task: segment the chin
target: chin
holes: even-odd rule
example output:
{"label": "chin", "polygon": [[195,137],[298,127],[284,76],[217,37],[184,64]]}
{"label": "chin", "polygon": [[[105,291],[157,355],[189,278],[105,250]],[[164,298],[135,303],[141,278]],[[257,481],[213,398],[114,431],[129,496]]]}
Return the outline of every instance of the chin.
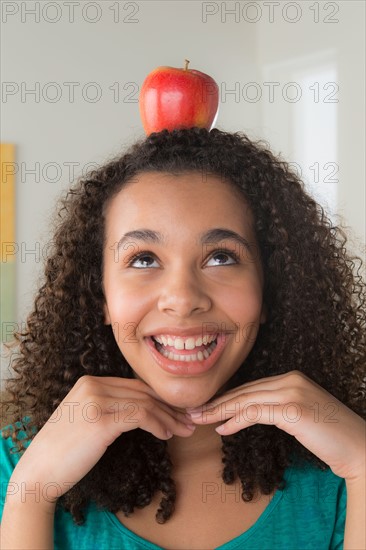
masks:
{"label": "chin", "polygon": [[165,403],[173,407],[184,409],[191,407],[197,407],[203,405],[213,398],[215,394],[206,392],[199,392],[195,393],[191,391],[186,393],[181,391],[179,392],[167,391],[159,392],[156,390],[158,394]]}

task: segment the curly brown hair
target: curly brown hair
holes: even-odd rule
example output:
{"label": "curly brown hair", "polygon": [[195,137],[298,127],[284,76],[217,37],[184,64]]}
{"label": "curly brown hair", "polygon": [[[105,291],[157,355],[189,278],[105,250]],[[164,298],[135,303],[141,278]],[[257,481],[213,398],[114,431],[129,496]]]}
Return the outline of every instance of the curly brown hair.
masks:
{"label": "curly brown hair", "polygon": [[[348,255],[345,246],[348,237],[340,227],[332,225],[321,206],[304,190],[304,184],[283,160],[274,156],[264,141],[253,142],[245,134],[193,128],[155,133],[133,145],[122,155],[80,179],[63,201],[50,255],[46,263],[45,280],[36,297],[34,309],[27,319],[27,330],[16,335],[20,353],[13,362],[17,377],[9,380],[7,386],[16,419],[28,414],[29,424],[21,423],[7,435],[16,441],[20,429],[26,430],[26,442],[43,426],[79,378],[84,375],[134,378],[133,371],[118,348],[110,326],[105,326],[103,317],[102,258],[104,239],[104,213],[107,202],[132,178],[140,173],[151,171],[178,173],[193,171],[223,177],[242,191],[252,210],[265,277],[263,298],[268,312],[266,324],[262,325],[249,355],[229,383],[230,388],[249,381],[297,370],[301,371],[365,419],[365,385],[364,381],[366,310],[365,282],[358,273],[363,264],[359,257]],[[114,513],[121,510],[128,516],[135,508],[148,505],[158,490],[163,496],[156,516],[157,522],[164,523],[173,514],[176,491],[166,442],[138,428],[118,437],[88,474],[58,500],[58,504],[69,510],[78,525],[84,522],[83,510],[90,500]],[[257,424],[230,436],[222,437],[223,466],[222,479],[229,484],[240,478],[243,499],[250,502],[259,490],[266,495],[284,484],[283,475],[285,468],[296,461],[305,461],[325,470],[326,465],[291,436],[274,426]],[[17,451],[25,449],[21,441],[17,441]],[[357,273],[355,260],[360,263]]]}

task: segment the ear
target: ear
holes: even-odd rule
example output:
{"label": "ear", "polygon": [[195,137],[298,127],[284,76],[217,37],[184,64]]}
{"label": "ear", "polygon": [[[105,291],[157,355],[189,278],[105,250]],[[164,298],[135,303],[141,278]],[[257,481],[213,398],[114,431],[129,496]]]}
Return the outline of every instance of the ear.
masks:
{"label": "ear", "polygon": [[107,325],[111,325],[110,315],[109,312],[108,307],[105,301],[103,308],[104,316],[104,324]]}

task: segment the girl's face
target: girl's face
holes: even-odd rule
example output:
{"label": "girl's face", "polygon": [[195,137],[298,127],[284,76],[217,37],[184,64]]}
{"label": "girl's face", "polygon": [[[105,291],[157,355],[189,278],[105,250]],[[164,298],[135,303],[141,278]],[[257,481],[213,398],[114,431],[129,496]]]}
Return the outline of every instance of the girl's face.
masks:
{"label": "girl's face", "polygon": [[105,323],[111,324],[119,348],[138,378],[142,379],[168,404],[181,408],[201,405],[214,396],[234,374],[251,351],[261,323],[265,323],[265,313],[262,301],[263,274],[253,228],[253,216],[242,195],[228,183],[219,178],[194,172],[177,175],[166,173],[151,172],[140,174],[123,188],[111,201],[106,210],[106,239],[104,252],[103,281],[105,296]]}

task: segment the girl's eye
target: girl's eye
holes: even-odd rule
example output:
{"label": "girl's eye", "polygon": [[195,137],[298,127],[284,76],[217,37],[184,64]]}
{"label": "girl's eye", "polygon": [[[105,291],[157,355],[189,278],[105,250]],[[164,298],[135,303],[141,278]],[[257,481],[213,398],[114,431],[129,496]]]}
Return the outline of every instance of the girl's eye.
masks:
{"label": "girl's eye", "polygon": [[140,253],[139,255],[135,256],[128,262],[128,266],[140,269],[154,267],[154,268],[159,267],[158,263],[152,255],[147,253]]}
{"label": "girl's eye", "polygon": [[217,251],[211,256],[210,260],[205,264],[209,267],[216,266],[224,265],[223,266],[236,264],[238,263],[238,259],[235,253],[231,252],[221,251]]}
{"label": "girl's eye", "polygon": [[[158,262],[155,258],[154,255],[148,252],[142,252],[132,257],[128,262],[128,267],[138,268],[136,269],[155,268],[160,267]],[[238,263],[238,259],[235,253],[231,251],[230,252],[224,251],[216,251],[209,260],[206,264],[206,266],[210,267],[232,265]]]}

